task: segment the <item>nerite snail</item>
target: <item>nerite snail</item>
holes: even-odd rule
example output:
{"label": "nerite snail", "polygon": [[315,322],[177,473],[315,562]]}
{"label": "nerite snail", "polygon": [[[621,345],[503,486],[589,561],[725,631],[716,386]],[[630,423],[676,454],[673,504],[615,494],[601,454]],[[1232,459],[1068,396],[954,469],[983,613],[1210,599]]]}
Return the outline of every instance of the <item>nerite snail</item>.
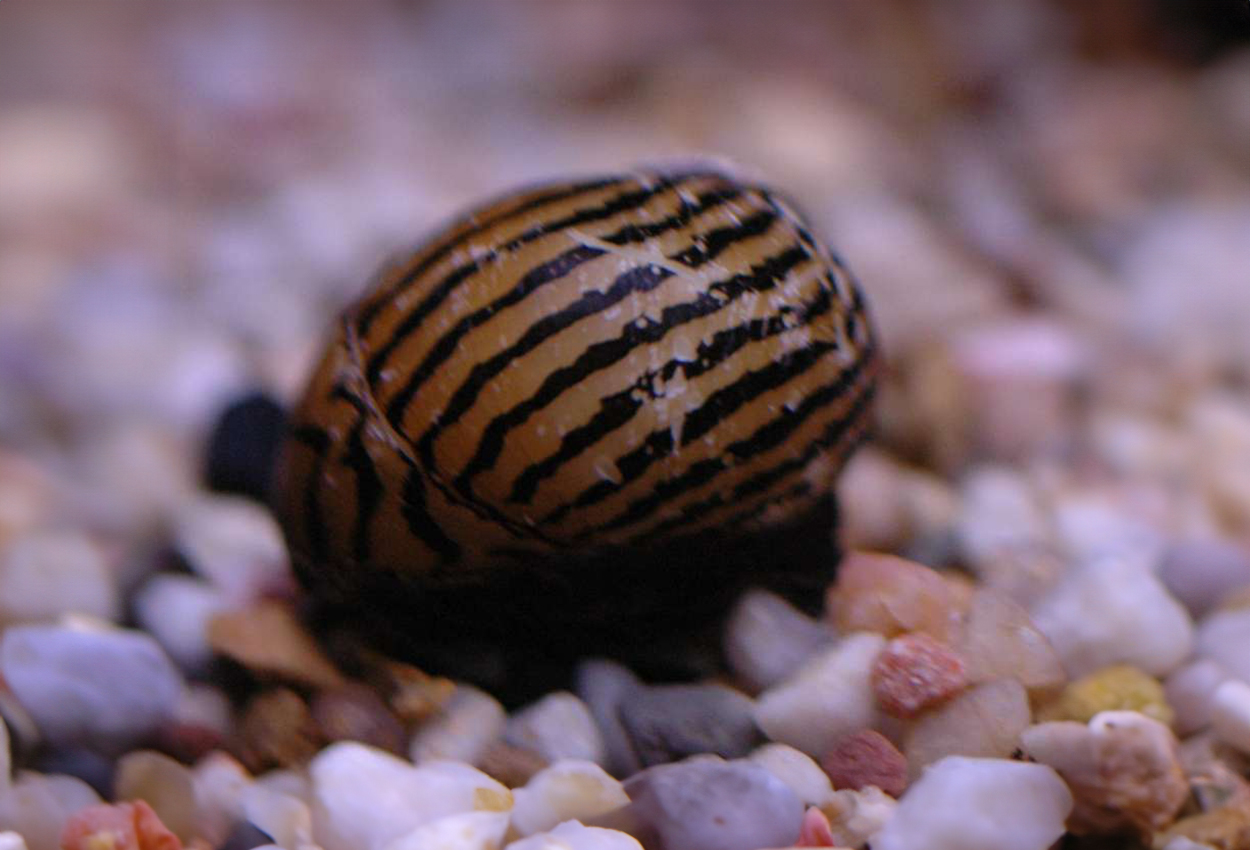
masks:
{"label": "nerite snail", "polygon": [[466,215],[391,269],[343,316],[295,414],[278,469],[275,505],[303,578],[324,596],[400,610],[434,599],[414,621],[455,609],[494,621],[482,598],[541,623],[547,607],[571,621],[694,607],[734,575],[795,569],[794,557],[831,558],[821,539],[796,544],[794,529],[809,517],[831,521],[830,483],[865,428],[875,380],[876,350],[861,293],[839,260],[818,243],[794,208],[771,191],[710,169],[675,173],[647,172],[545,186],[508,195]]}

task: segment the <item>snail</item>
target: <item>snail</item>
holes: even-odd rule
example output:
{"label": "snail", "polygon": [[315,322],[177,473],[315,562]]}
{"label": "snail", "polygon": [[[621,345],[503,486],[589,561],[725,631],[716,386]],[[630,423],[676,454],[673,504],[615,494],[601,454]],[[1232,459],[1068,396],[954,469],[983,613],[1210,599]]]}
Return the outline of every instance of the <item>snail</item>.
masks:
{"label": "snail", "polygon": [[343,314],[297,408],[279,457],[273,503],[301,577],[320,597],[396,613],[415,627],[433,620],[501,623],[514,611],[511,628],[543,630],[556,618],[585,623],[693,611],[740,578],[831,567],[832,481],[866,430],[877,370],[877,349],[861,291],[841,261],[818,242],[792,205],[772,191],[710,167],[648,171],[538,186],[504,196],[460,218],[379,275],[369,291]]}

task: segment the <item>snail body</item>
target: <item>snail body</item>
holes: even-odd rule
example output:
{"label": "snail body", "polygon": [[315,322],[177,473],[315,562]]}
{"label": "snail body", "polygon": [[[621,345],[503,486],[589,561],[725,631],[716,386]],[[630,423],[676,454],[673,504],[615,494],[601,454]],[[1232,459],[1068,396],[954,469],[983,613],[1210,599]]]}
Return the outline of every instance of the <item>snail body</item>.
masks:
{"label": "snail body", "polygon": [[877,351],[861,293],[840,261],[816,241],[794,208],[768,190],[709,169],[674,173],[639,173],[539,187],[506,196],[463,217],[382,274],[368,293],[341,317],[292,421],[279,461],[274,504],[302,578],[318,592],[338,599],[393,599],[396,593],[437,596],[546,583],[564,593],[584,582],[629,596],[633,571],[648,563],[678,585],[675,558],[701,553],[709,542],[757,541],[790,527],[829,501],[832,479],[865,430],[875,380]]}

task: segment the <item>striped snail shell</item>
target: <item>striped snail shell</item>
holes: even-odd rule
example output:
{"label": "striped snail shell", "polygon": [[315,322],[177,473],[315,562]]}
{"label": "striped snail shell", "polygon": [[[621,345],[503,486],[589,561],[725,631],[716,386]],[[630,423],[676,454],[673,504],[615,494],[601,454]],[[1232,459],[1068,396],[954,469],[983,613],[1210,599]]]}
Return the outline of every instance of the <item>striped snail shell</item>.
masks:
{"label": "striped snail shell", "polygon": [[[676,172],[645,172],[543,186],[509,195],[470,212],[389,269],[338,322],[292,422],[278,465],[275,505],[301,575],[316,588],[349,598],[369,588],[431,589],[489,585],[506,577],[581,570],[629,570],[635,553],[661,552],[672,542],[698,552],[707,540],[734,541],[786,526],[829,497],[833,477],[865,429],[876,373],[875,343],[860,291],[841,262],[817,241],[794,208],[771,191],[711,169]],[[672,558],[659,559],[672,576]]]}

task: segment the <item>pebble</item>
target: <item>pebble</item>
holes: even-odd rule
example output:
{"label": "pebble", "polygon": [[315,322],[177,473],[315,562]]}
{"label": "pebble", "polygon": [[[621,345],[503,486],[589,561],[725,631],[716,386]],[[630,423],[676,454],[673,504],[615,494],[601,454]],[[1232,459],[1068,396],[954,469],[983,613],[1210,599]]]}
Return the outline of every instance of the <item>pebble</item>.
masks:
{"label": "pebble", "polygon": [[827,614],[838,633],[845,634],[856,631],[875,632],[890,638],[908,632],[922,632],[945,642],[954,635],[963,601],[961,592],[941,574],[926,566],[890,555],[862,552],[849,552],[839,566],[837,580],[830,589],[826,600]]}
{"label": "pebble", "polygon": [[246,609],[219,614],[209,621],[207,637],[213,651],[233,659],[257,674],[311,687],[334,688],[343,686],[346,680],[325,655],[316,641],[285,603],[263,602]]}
{"label": "pebble", "polygon": [[1072,572],[1032,611],[1035,624],[1048,637],[1070,676],[1082,676],[1113,664],[1129,664],[1152,676],[1163,677],[1186,660],[1194,643],[1193,625],[1186,610],[1172,597],[1146,566],[1129,559],[1110,558],[1094,562]]}
{"label": "pebble", "polygon": [[524,786],[538,773],[549,766],[549,762],[539,754],[531,750],[513,745],[501,740],[497,740],[489,746],[475,764],[481,770],[510,788],[514,789]]}
{"label": "pebble", "polygon": [[1241,850],[1250,845],[1250,809],[1243,805],[1230,805],[1186,817],[1178,820],[1160,835],[1159,839],[1165,850]]}
{"label": "pebble", "polygon": [[770,742],[760,747],[750,754],[749,760],[764,767],[784,782],[806,806],[821,806],[828,802],[834,790],[828,775],[815,760],[806,754],[788,745]]}
{"label": "pebble", "polygon": [[413,666],[396,662],[385,664],[391,686],[391,693],[388,701],[391,709],[404,724],[421,724],[442,711],[455,693],[458,685],[446,677],[430,675]]}
{"label": "pebble", "polygon": [[630,835],[614,830],[596,827],[588,827],[576,821],[570,821],[556,827],[550,831],[518,840],[507,844],[504,850],[642,850],[642,845]]}
{"label": "pebble", "polygon": [[310,711],[323,739],[328,742],[351,740],[367,744],[399,755],[403,753],[406,741],[404,728],[376,691],[360,683],[350,683],[341,687],[323,690],[314,695],[310,703]]}
{"label": "pebble", "polygon": [[726,661],[737,679],[749,693],[759,693],[789,676],[807,659],[833,642],[834,636],[824,625],[802,613],[783,598],[769,591],[753,589],[743,595],[732,610],[725,627],[724,649]]}
{"label": "pebble", "polygon": [[1250,550],[1228,538],[1207,537],[1176,540],[1168,546],[1159,568],[1160,578],[1169,591],[1188,609],[1192,616],[1200,618],[1215,608],[1223,598],[1232,592],[1250,585]]}
{"label": "pebble", "polygon": [[491,745],[502,737],[507,723],[507,714],[501,703],[491,695],[471,685],[457,684],[454,692],[439,713],[420,726],[411,739],[408,749],[409,758],[416,764],[437,760],[452,760],[478,765]]}
{"label": "pebble", "polygon": [[912,781],[919,777],[925,767],[947,756],[1006,758],[1017,748],[1020,734],[1030,724],[1031,716],[1027,693],[1015,679],[999,679],[972,687],[948,702],[915,720],[907,732],[903,747]]}
{"label": "pebble", "polygon": [[92,806],[76,813],[66,824],[60,843],[61,850],[94,850],[104,847],[114,850],[182,850],[182,842],[162,822],[160,818],[145,801],[140,800],[132,803]]}
{"label": "pebble", "polygon": [[28,850],[28,846],[22,836],[15,832],[10,831],[0,832],[0,850]]}
{"label": "pebble", "polygon": [[121,613],[121,602],[116,578],[102,548],[84,533],[48,530],[22,535],[0,547],[0,624],[49,621],[70,613],[81,614],[107,621],[117,621]]}
{"label": "pebble", "polygon": [[115,799],[119,801],[143,801],[148,804],[161,822],[183,842],[188,842],[198,834],[199,813],[194,780],[191,772],[188,768],[168,757],[152,751],[139,750],[127,754],[118,760],[115,782]]}
{"label": "pebble", "polygon": [[873,850],[1027,850],[1046,850],[1064,834],[1064,823],[1073,806],[1072,795],[1052,767],[997,759],[971,758],[951,756],[932,765],[901,800],[892,817],[871,840]]}
{"label": "pebble", "polygon": [[313,783],[311,807],[314,834],[324,850],[376,850],[426,824],[446,816],[470,812],[507,812],[513,805],[512,793],[497,781],[467,765],[451,762],[434,762],[417,766],[377,749],[352,742],[340,742],[323,749],[310,763],[309,770]]}
{"label": "pebble", "polygon": [[1166,725],[1172,725],[1174,713],[1165,696],[1163,685],[1155,678],[1130,665],[1114,665],[1094,672],[1068,684],[1057,701],[1045,708],[1043,720],[1069,720],[1085,723],[1101,712],[1114,710],[1137,711]]}
{"label": "pebble", "polygon": [[76,747],[50,747],[39,750],[27,764],[32,771],[44,774],[69,776],[87,783],[102,799],[112,799],[114,795],[114,782],[116,762],[111,756],[106,756],[92,750]]}
{"label": "pebble", "polygon": [[222,590],[231,601],[237,604],[248,604],[266,594],[288,590],[293,583],[283,536],[272,514],[263,506],[243,497],[227,496],[201,496],[180,510],[174,521],[174,546],[194,571]]}
{"label": "pebble", "polygon": [[906,788],[908,781],[908,761],[895,745],[876,730],[861,730],[839,740],[820,760],[820,764],[836,790],[861,790],[875,786],[894,798],[900,797]]}
{"label": "pebble", "polygon": [[655,842],[642,838],[643,845],[661,847],[665,850],[755,850],[766,847],[788,847],[798,838],[804,812],[803,805],[784,783],[759,765],[744,760],[726,761],[710,756],[700,756],[681,762],[650,768],[630,778],[624,786],[632,802],[630,810],[640,823],[642,831],[655,837]]}
{"label": "pebble", "polygon": [[1075,795],[1075,807],[1067,823],[1074,834],[1109,834],[1129,831],[1147,837],[1172,822],[1186,799],[1190,789],[1178,758],[1176,739],[1165,725],[1135,711],[1107,711],[1096,716],[1086,724],[1068,721],[1037,724],[1021,735],[1021,745],[1030,758],[1055,769]]}
{"label": "pebble", "polygon": [[201,579],[189,575],[161,573],[150,577],[132,598],[135,617],[139,624],[154,637],[185,673],[201,676],[206,672],[214,653],[208,639],[209,624],[214,617],[229,610],[230,602],[221,590]]}
{"label": "pebble", "polygon": [[887,642],[880,634],[858,633],[847,635],[832,647],[812,658],[789,679],[762,694],[757,701],[754,718],[757,725],[770,740],[790,745],[814,757],[822,755],[840,737],[874,725],[877,714],[870,678],[876,659]]}
{"label": "pebble", "polygon": [[410,832],[383,845],[381,850],[496,850],[502,845],[508,830],[509,818],[506,812],[477,811],[449,815],[419,826]]}
{"label": "pebble", "polygon": [[295,691],[285,688],[276,688],[256,694],[244,709],[239,725],[239,755],[244,764],[255,773],[274,766],[287,767],[303,765],[317,753],[323,743],[318,726],[305,702]]}
{"label": "pebble", "polygon": [[1211,725],[1218,740],[1244,753],[1250,753],[1250,684],[1237,679],[1230,679],[1218,685],[1211,694],[1210,705]]}
{"label": "pebble", "polygon": [[252,784],[252,778],[246,770],[236,759],[218,750],[206,756],[197,763],[192,770],[192,775],[196,805],[196,834],[206,840],[215,847],[222,846],[245,822],[243,818],[243,797]]}
{"label": "pebble", "polygon": [[653,686],[636,690],[620,707],[619,717],[643,767],[680,760],[688,756],[709,752],[727,759],[746,756],[760,741],[760,734],[753,719],[754,701],[740,692],[722,685],[709,683],[705,684]]}
{"label": "pebble", "polygon": [[0,793],[0,824],[22,835],[30,850],[62,850],[60,839],[68,821],[77,812],[100,803],[100,797],[85,783],[73,777],[22,772],[11,787]]}
{"label": "pebble", "polygon": [[274,789],[257,781],[245,789],[240,798],[240,810],[246,821],[267,835],[283,848],[307,848],[313,846],[313,821],[310,807],[301,797]]}
{"label": "pebble", "polygon": [[[153,638],[139,631],[83,625],[32,625],[7,628],[0,643],[0,672],[21,704],[29,712],[48,741],[58,746],[84,745],[105,752],[123,751],[153,734],[174,712],[182,696],[183,682],[174,665]],[[76,695],[73,700],[66,699],[67,692]]]}
{"label": "pebble", "polygon": [[599,766],[591,762],[565,760],[553,764],[536,774],[525,786],[514,791],[514,804],[511,817],[512,828],[523,837],[547,831],[567,820],[585,821],[627,805],[631,802],[620,782],[609,775]]}
{"label": "pebble", "polygon": [[871,681],[877,704],[886,714],[898,718],[912,718],[924,711],[949,699],[967,686],[968,682],[965,665],[961,656],[944,644],[922,633],[913,633],[892,639],[878,656],[872,670]]}
{"label": "pebble", "polygon": [[605,748],[606,768],[613,776],[624,777],[637,772],[643,767],[620,718],[620,708],[642,684],[628,668],[616,662],[604,659],[590,659],[580,663],[575,670],[575,691],[587,705],[601,732]]}
{"label": "pebble", "polygon": [[1250,644],[1250,609],[1237,609],[1212,613],[1198,625],[1195,644],[1195,653],[1198,657],[1216,662],[1232,677],[1250,682],[1250,655],[1244,648]]}
{"label": "pebble", "polygon": [[1027,610],[1004,593],[979,588],[973,593],[962,631],[954,645],[964,660],[969,681],[979,683],[1006,677],[1015,678],[1032,694],[1046,694],[1064,685],[1067,677],[1059,658],[1049,640],[1034,624]]}
{"label": "pebble", "polygon": [[551,762],[567,759],[590,761],[601,764],[606,760],[606,750],[602,735],[587,705],[573,694],[566,691],[559,691],[550,694],[517,712],[509,719],[504,732],[504,739],[510,743],[533,750]]}
{"label": "pebble", "polygon": [[822,809],[828,818],[833,839],[837,845],[852,848],[862,848],[873,836],[877,834],[894,815],[898,802],[879,788],[871,786],[861,790],[844,789],[836,791]]}
{"label": "pebble", "polygon": [[1164,682],[1164,694],[1175,715],[1173,726],[1178,735],[1184,738],[1207,727],[1211,720],[1212,696],[1218,686],[1229,679],[1228,674],[1219,663],[1210,659],[1197,659],[1174,671]]}

